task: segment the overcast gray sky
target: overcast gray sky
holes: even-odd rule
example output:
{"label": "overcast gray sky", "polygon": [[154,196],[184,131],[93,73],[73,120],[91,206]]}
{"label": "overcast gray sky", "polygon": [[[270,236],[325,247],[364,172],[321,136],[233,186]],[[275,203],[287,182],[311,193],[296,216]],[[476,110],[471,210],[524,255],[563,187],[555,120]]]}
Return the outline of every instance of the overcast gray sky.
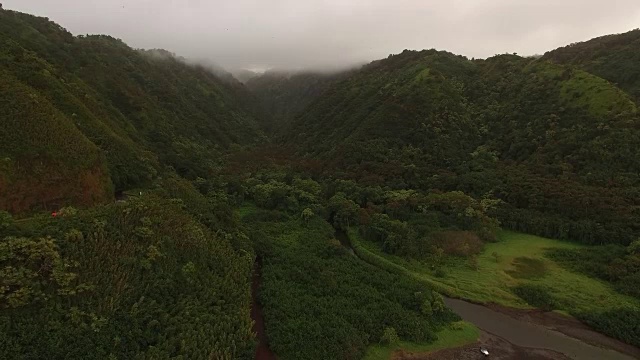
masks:
{"label": "overcast gray sky", "polygon": [[164,48],[191,59],[210,60],[227,68],[307,68],[340,66],[382,58],[405,49],[424,49],[435,48],[473,57],[485,57],[504,52],[516,52],[522,55],[537,54],[570,43],[606,34],[623,32],[640,27],[640,0],[352,0],[63,0],[0,0],[6,8],[49,17],[75,34],[108,34],[122,39],[135,48]]}

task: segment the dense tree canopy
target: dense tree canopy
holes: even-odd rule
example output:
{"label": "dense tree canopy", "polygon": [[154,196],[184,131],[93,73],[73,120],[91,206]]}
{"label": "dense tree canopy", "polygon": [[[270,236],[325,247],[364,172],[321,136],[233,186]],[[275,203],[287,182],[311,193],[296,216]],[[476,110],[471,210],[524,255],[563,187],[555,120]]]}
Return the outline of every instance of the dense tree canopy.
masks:
{"label": "dense tree canopy", "polygon": [[254,258],[250,252],[235,250],[233,246],[234,228],[217,221],[205,226],[183,208],[185,203],[193,206],[193,202],[179,186],[189,188],[188,183],[164,183],[162,188],[183,193],[184,201],[166,198],[163,190],[124,202],[82,211],[64,211],[62,216],[55,218],[38,218],[12,225],[0,240],[0,342],[1,359],[132,359],[154,359],[181,356],[197,359],[229,359],[250,358],[254,347],[249,314],[250,300],[249,280]]}
{"label": "dense tree canopy", "polygon": [[[249,95],[240,83],[227,76],[220,77],[206,67],[186,65],[185,61],[163,50],[144,51],[132,49],[121,41],[108,36],[73,36],[62,27],[45,19],[11,11],[0,11],[0,73],[4,86],[0,100],[3,104],[2,121],[15,129],[4,132],[0,157],[5,160],[0,172],[0,193],[11,192],[14,199],[9,205],[15,211],[52,206],[34,201],[33,196],[55,201],[54,207],[76,199],[69,189],[74,185],[79,193],[84,185],[97,193],[94,199],[84,199],[76,203],[91,204],[104,199],[113,189],[122,190],[146,184],[154,177],[162,164],[173,166],[180,175],[190,178],[210,175],[222,151],[233,144],[247,145],[262,140],[262,134],[255,119],[257,113]],[[20,178],[8,179],[8,168],[31,168],[41,166],[39,178],[47,180],[46,189],[34,194],[27,194],[28,187],[16,187],[15,183],[26,183],[28,174],[24,171],[10,170]],[[86,172],[90,185],[74,184],[58,174],[78,170]],[[91,146],[90,150],[75,149],[73,154],[54,144],[64,142],[67,134],[71,140],[68,146]],[[42,166],[36,159],[34,141],[49,147],[41,153]],[[50,139],[43,143],[38,132],[45,133]]]}
{"label": "dense tree canopy", "polygon": [[640,144],[640,121],[636,106],[627,94],[601,78],[577,69],[551,64],[545,60],[502,55],[485,60],[471,60],[448,53],[430,50],[418,52],[409,51],[372,63],[329,89],[296,118],[283,133],[287,143],[298,147],[300,154],[326,160],[325,174],[354,180],[364,185],[390,186],[395,189],[438,189],[442,191],[460,190],[478,198],[490,193],[504,201],[496,213],[506,225],[519,230],[591,243],[628,243],[639,234],[638,198],[629,195],[638,193],[640,182],[640,158],[636,155]]}

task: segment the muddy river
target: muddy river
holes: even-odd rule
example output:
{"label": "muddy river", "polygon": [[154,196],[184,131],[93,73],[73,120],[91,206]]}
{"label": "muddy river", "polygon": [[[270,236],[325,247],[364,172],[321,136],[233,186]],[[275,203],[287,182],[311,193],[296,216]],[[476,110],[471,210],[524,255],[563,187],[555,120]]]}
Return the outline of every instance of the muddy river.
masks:
{"label": "muddy river", "polygon": [[633,357],[614,351],[593,346],[579,340],[530,322],[523,321],[483,306],[455,299],[445,298],[446,305],[468,322],[472,323],[486,332],[500,337],[518,346],[530,348],[546,349],[561,353],[572,359],[589,360],[633,360]]}

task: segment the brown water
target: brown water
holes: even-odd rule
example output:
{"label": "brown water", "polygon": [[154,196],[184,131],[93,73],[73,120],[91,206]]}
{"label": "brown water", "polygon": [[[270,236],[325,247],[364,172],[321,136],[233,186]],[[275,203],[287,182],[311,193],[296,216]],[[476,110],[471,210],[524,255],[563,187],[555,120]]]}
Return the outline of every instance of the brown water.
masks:
{"label": "brown water", "polygon": [[592,346],[579,340],[530,322],[519,320],[486,307],[455,299],[445,298],[446,305],[468,322],[472,323],[484,331],[502,338],[518,346],[552,350],[563,354],[573,359],[586,360],[633,360],[633,358],[615,351]]}

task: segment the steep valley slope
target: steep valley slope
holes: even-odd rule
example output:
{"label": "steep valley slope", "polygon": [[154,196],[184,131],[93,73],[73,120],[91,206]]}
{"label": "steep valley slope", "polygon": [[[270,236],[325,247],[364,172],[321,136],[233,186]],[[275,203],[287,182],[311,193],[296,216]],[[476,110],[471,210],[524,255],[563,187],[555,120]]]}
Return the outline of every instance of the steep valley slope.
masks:
{"label": "steep valley slope", "polygon": [[[237,82],[221,79],[202,66],[190,66],[172,54],[162,50],[144,51],[132,49],[121,41],[107,36],[73,36],[63,28],[45,19],[3,9],[0,13],[0,70],[4,83],[2,101],[11,111],[2,111],[2,122],[12,127],[2,134],[3,165],[0,169],[0,196],[2,208],[19,212],[33,208],[46,209],[64,205],[68,199],[78,200],[78,204],[89,205],[111,197],[114,191],[136,187],[149,182],[163,166],[172,166],[180,174],[187,177],[207,176],[220,152],[233,144],[246,145],[262,141],[263,135],[258,125],[250,94]],[[24,107],[33,108],[33,116],[17,116]],[[69,176],[62,176],[76,171],[82,174],[79,180],[68,181]],[[94,192],[93,198],[82,192]],[[35,141],[42,149],[31,146]]]}

